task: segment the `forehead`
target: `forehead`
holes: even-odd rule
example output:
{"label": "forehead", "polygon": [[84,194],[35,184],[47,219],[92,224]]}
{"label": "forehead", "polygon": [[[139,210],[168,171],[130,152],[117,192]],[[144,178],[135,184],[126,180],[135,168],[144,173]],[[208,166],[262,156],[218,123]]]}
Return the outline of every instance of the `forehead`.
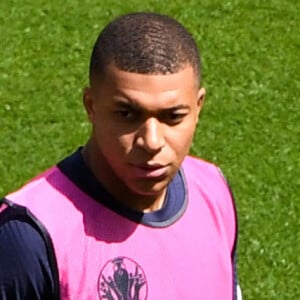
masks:
{"label": "forehead", "polygon": [[171,105],[174,102],[186,101],[194,98],[198,91],[198,86],[197,77],[192,67],[188,66],[176,73],[172,74],[142,74],[124,71],[119,69],[114,66],[109,66],[106,71],[104,78],[94,83],[94,89],[101,99],[106,96],[112,99],[123,99],[132,102],[137,102],[137,104],[156,105],[160,103],[169,104]]}

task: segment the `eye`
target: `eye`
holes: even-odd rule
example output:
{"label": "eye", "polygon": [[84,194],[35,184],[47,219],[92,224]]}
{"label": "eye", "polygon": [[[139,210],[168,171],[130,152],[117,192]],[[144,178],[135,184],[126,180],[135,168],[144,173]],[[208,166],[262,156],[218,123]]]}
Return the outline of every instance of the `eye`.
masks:
{"label": "eye", "polygon": [[187,112],[179,111],[170,111],[166,113],[165,117],[165,121],[170,124],[173,125],[179,124],[179,123],[183,121],[183,120],[187,114]]}
{"label": "eye", "polygon": [[116,111],[116,115],[117,114],[122,118],[126,119],[130,119],[133,115],[133,113],[132,112],[128,110],[123,109],[121,110]]}
{"label": "eye", "polygon": [[182,119],[185,115],[186,114],[180,113],[171,112],[169,115],[169,117],[170,119],[175,121],[178,120]]}
{"label": "eye", "polygon": [[125,108],[121,108],[114,111],[115,114],[120,121],[134,121],[137,117],[137,113],[134,111],[130,109]]}

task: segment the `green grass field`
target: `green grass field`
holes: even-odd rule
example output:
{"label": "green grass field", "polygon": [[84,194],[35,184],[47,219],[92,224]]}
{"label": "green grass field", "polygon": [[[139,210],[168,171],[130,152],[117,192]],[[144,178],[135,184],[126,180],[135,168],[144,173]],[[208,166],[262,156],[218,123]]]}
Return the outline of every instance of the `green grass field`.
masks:
{"label": "green grass field", "polygon": [[165,13],[177,18],[186,25],[196,38],[201,50],[203,59],[203,82],[208,94],[192,149],[192,153],[219,164],[232,185],[238,207],[240,231],[239,240],[239,276],[245,299],[254,300],[267,299],[300,299],[300,122],[300,0],[240,0],[226,1],[216,0],[163,2],[154,0],[144,3],[137,0],[122,1],[70,0],[3,0],[0,4],[0,195],[4,195],[22,184],[36,174],[52,165],[86,141],[89,131],[89,126],[81,102],[82,88],[87,85],[88,66],[91,48],[102,26],[114,17],[127,12],[145,10]]}

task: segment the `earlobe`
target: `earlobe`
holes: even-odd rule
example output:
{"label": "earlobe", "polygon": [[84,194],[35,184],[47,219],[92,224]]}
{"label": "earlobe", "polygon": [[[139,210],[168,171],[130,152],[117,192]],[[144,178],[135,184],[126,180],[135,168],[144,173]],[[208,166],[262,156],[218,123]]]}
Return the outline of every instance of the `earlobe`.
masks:
{"label": "earlobe", "polygon": [[198,121],[199,115],[202,109],[204,103],[206,92],[205,88],[200,88],[198,92],[197,99],[197,123]]}
{"label": "earlobe", "polygon": [[85,88],[83,94],[83,100],[84,106],[86,110],[88,118],[90,122],[93,122],[94,110],[94,102],[91,90],[91,88]]}
{"label": "earlobe", "polygon": [[199,113],[202,108],[205,98],[206,92],[205,88],[200,88],[198,92],[197,103],[199,111]]}

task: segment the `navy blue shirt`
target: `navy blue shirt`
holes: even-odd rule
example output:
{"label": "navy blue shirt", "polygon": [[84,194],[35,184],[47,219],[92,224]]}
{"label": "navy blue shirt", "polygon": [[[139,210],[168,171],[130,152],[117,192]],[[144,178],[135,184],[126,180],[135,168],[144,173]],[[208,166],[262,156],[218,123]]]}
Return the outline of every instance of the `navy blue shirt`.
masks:
{"label": "navy blue shirt", "polygon": [[5,300],[42,300],[55,299],[54,293],[54,276],[51,264],[51,260],[48,255],[49,250],[43,235],[29,217],[24,214],[15,214],[12,207],[9,207],[1,213],[0,222],[0,299]]}

